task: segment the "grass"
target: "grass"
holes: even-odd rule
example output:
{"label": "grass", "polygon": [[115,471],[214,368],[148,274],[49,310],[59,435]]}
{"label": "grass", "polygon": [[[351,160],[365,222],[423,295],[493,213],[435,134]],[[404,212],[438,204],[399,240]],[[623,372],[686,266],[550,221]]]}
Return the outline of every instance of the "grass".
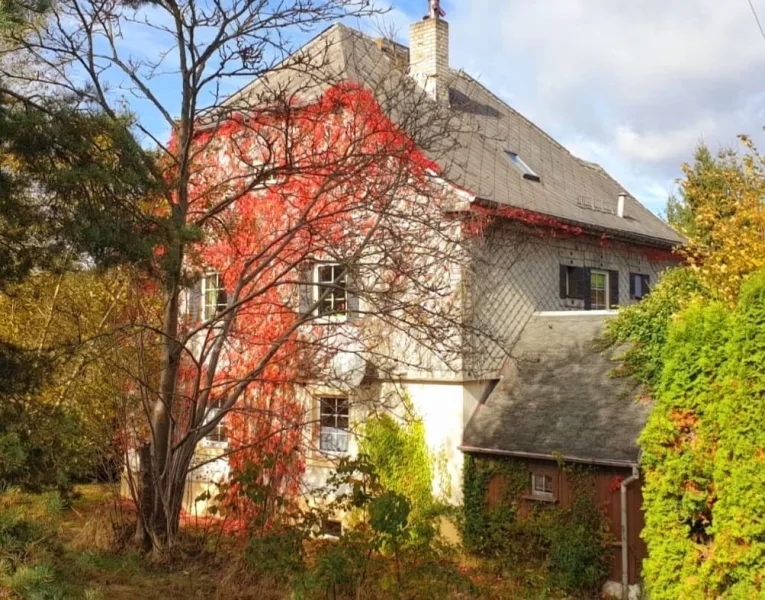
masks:
{"label": "grass", "polygon": [[[94,600],[187,600],[224,598],[228,600],[284,600],[291,597],[280,581],[258,581],[242,558],[244,552],[230,539],[219,540],[216,532],[208,527],[203,531],[187,530],[171,560],[157,561],[130,548],[129,543],[134,526],[129,513],[117,498],[116,490],[104,485],[88,485],[78,487],[75,502],[66,510],[54,494],[31,495],[15,493],[0,494],[0,599],[59,600],[77,599]],[[474,559],[465,559],[459,570],[473,581],[481,592],[449,596],[467,600],[471,598],[520,600],[548,597],[517,580],[498,577],[495,572]],[[16,537],[3,536],[4,527],[13,532]]]}

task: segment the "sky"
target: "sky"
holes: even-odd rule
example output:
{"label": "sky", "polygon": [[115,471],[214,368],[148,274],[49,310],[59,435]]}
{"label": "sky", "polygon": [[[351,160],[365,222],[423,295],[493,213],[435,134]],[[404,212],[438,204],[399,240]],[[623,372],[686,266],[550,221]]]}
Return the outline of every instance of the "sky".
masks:
{"label": "sky", "polygon": [[[737,134],[751,134],[765,151],[762,129],[765,124],[765,36],[760,32],[748,0],[643,0],[628,2],[613,0],[442,0],[450,27],[451,67],[465,70],[579,157],[599,163],[652,211],[662,213],[669,194],[676,190],[682,162],[691,161],[695,147],[702,141],[713,148],[737,146]],[[393,9],[384,19],[396,26],[401,41],[408,41],[408,24],[427,13],[427,0],[393,0]],[[765,0],[751,0],[764,26]]]}

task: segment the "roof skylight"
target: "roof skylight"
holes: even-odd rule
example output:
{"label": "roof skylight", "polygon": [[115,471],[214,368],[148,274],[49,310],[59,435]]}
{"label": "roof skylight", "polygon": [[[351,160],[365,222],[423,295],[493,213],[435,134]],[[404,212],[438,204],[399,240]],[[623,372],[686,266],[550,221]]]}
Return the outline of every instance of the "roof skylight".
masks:
{"label": "roof skylight", "polygon": [[540,182],[540,177],[517,155],[519,154],[506,150],[504,151],[510,161],[522,172],[524,178],[533,181]]}

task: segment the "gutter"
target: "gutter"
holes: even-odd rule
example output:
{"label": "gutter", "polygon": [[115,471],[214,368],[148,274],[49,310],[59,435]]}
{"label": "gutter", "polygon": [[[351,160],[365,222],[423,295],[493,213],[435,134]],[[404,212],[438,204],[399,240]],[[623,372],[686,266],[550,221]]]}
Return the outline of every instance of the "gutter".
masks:
{"label": "gutter", "polygon": [[639,480],[639,472],[637,466],[632,466],[632,475],[621,482],[620,487],[621,530],[621,546],[622,580],[622,596],[623,600],[629,600],[629,583],[628,528],[627,491],[629,485]]}
{"label": "gutter", "polygon": [[568,462],[614,467],[629,468],[633,468],[633,474],[637,467],[637,463],[630,461],[626,461],[569,456],[569,455],[536,453],[519,451],[510,451],[494,449],[488,449],[463,445],[461,445],[457,448],[464,453],[479,454],[524,458],[550,460],[557,461],[562,460]]}

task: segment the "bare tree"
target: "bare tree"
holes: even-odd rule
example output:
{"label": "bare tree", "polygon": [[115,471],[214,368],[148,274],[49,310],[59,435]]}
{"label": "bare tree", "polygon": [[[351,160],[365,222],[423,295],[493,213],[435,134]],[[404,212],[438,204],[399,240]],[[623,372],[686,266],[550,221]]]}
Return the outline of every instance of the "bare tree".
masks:
{"label": "bare tree", "polygon": [[[178,530],[184,490],[199,442],[216,429],[226,415],[244,414],[237,450],[285,435],[296,441],[311,418],[292,401],[301,382],[318,379],[339,387],[347,385],[335,367],[338,355],[361,355],[365,366],[394,376],[402,371],[459,371],[467,337],[462,316],[461,279],[469,254],[465,200],[447,184],[445,166],[466,125],[444,106],[436,103],[405,74],[405,50],[389,42],[379,44],[341,26],[294,51],[309,33],[343,19],[369,17],[379,12],[369,0],[264,0],[120,2],[116,0],[58,0],[44,26],[16,38],[10,52],[26,54],[37,68],[2,75],[2,91],[34,107],[49,93],[75,96],[81,110],[101,113],[124,125],[146,148],[144,160],[164,189],[135,206],[162,234],[144,291],[157,287],[162,310],[143,309],[131,312],[131,333],[141,349],[129,364],[114,362],[137,384],[133,390],[141,429],[149,445],[145,482],[134,491],[140,507],[139,537],[157,550],[172,544]],[[25,83],[34,83],[35,95],[19,93]],[[238,81],[250,84],[232,95]]]}

